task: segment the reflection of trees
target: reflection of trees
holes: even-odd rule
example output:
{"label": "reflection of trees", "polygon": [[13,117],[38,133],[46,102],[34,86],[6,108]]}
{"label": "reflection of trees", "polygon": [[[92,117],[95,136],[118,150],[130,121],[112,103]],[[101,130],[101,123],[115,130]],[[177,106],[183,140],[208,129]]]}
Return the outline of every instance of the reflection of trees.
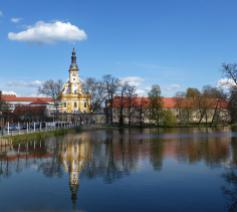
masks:
{"label": "reflection of trees", "polygon": [[231,168],[227,170],[227,172],[223,174],[224,180],[225,178],[226,183],[222,188],[224,194],[227,199],[227,207],[229,211],[237,211],[237,171],[236,166],[235,168]]}
{"label": "reflection of trees", "polygon": [[151,163],[152,164],[154,169],[156,170],[160,170],[162,166],[163,154],[163,142],[165,141],[161,140],[157,140],[155,141],[151,141],[151,142],[150,146],[151,145],[150,149],[151,149],[150,155],[150,159]]}
{"label": "reflection of trees", "polygon": [[59,152],[61,143],[60,142],[60,141],[54,138],[53,141],[47,141],[46,145],[49,145],[47,149],[47,151],[50,151],[51,155],[48,159],[40,163],[38,170],[43,172],[44,175],[48,177],[54,177],[54,176],[58,177],[62,177],[63,173],[63,171],[60,160]]}
{"label": "reflection of trees", "polygon": [[91,178],[98,177],[103,177],[107,183],[111,183],[116,180],[122,177],[130,174],[131,170],[134,170],[136,167],[139,154],[140,146],[137,140],[133,140],[129,130],[124,130],[120,131],[114,130],[110,130],[106,132],[106,136],[101,136],[103,139],[103,144],[96,142],[92,141],[94,145],[93,152],[93,160],[89,162],[89,163],[84,172],[86,176]]}
{"label": "reflection of trees", "polygon": [[179,138],[179,140],[175,140],[173,143],[175,146],[177,158],[180,160],[187,161],[191,163],[192,163],[203,160],[209,165],[212,166],[216,166],[221,164],[221,162],[225,162],[229,157],[229,144],[228,137],[226,136],[219,136],[206,133],[197,134],[195,133],[192,137],[188,138]]}
{"label": "reflection of trees", "polygon": [[225,178],[225,184],[222,188],[224,194],[227,199],[227,206],[229,211],[237,211],[237,137],[232,137],[231,144],[232,157],[231,159],[230,166],[224,170],[226,171],[223,175],[224,180]]}

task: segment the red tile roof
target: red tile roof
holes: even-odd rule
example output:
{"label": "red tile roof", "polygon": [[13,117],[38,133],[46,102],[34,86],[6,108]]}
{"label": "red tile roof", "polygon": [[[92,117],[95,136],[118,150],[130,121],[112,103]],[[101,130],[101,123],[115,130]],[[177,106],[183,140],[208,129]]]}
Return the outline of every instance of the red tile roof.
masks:
{"label": "red tile roof", "polygon": [[2,95],[2,100],[8,102],[31,102],[31,103],[39,101],[44,102],[52,102],[52,98],[46,97],[18,97],[15,95]]}
{"label": "red tile roof", "polygon": [[46,105],[51,101],[45,101],[44,99],[38,98],[34,101],[30,103],[32,104],[29,105]]}
{"label": "red tile roof", "polygon": [[[163,104],[163,108],[168,109],[173,109],[178,107],[178,105],[179,103],[180,107],[184,107],[182,108],[188,107],[192,107],[193,103],[193,101],[186,99],[181,99],[180,103],[179,100],[180,99],[173,97],[164,97],[162,98]],[[128,102],[131,101],[131,106],[134,107],[139,107],[143,106],[144,107],[148,107],[150,102],[148,97],[135,97],[130,100],[129,99],[125,97],[123,101],[124,107],[128,107],[130,103]],[[121,104],[121,98],[118,96],[117,96],[114,98],[113,105],[114,108],[119,108]],[[217,100],[215,99],[210,99],[209,102],[210,107],[214,108],[215,107],[216,107]],[[220,101],[218,105],[224,108],[227,108],[228,104],[228,102],[224,101]]]}

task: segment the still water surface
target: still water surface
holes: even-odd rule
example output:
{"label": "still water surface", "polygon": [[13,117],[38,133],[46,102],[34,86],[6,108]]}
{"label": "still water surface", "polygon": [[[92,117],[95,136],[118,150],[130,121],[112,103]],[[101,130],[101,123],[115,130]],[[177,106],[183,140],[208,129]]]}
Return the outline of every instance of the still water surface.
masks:
{"label": "still water surface", "polygon": [[217,131],[192,129],[184,129],[164,131],[145,129],[143,130],[107,130],[89,131],[74,135],[70,135],[38,141],[11,144],[0,147],[0,211],[115,211],[237,211],[237,134],[228,130]]}

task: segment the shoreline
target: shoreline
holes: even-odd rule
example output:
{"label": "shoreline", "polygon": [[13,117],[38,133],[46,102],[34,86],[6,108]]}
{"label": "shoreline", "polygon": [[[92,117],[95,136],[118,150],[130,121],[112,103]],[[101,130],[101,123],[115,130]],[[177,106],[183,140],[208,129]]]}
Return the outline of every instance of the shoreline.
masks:
{"label": "shoreline", "polygon": [[187,128],[214,129],[218,129],[228,127],[233,128],[231,127],[236,127],[236,125],[230,125],[212,126],[212,127],[208,125],[184,125],[164,126],[159,126],[149,125],[139,126],[135,125],[131,126],[125,125],[121,126],[118,124],[115,124],[111,125],[100,125],[82,126],[78,126],[71,128],[67,128],[55,129],[48,131],[44,131],[30,132],[22,134],[7,135],[1,136],[0,135],[0,139],[5,139],[9,140],[10,139],[14,142],[18,142],[32,140],[37,139],[42,139],[53,136],[61,136],[65,135],[69,133],[78,133],[87,131],[100,130],[110,130],[115,129],[113,130],[134,129],[164,129],[162,130],[169,129],[182,129]]}

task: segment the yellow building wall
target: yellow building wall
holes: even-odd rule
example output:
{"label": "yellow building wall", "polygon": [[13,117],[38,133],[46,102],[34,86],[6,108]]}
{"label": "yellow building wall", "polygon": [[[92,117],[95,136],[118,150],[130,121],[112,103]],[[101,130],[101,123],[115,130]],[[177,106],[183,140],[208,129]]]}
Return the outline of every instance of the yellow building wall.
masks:
{"label": "yellow building wall", "polygon": [[[64,112],[68,113],[79,112],[87,113],[91,112],[91,99],[90,95],[83,95],[67,94],[63,94],[61,98],[61,111]],[[64,104],[64,103],[66,103],[66,108]],[[74,103],[75,104],[76,102],[76,107],[75,107]],[[85,104],[86,101],[86,106]]]}

